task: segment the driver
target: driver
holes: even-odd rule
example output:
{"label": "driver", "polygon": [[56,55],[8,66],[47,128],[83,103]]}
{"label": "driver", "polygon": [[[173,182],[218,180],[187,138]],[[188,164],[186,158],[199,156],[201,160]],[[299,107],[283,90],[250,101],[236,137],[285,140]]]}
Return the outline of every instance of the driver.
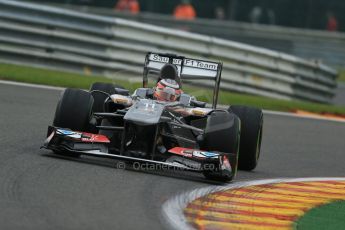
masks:
{"label": "driver", "polygon": [[154,89],[154,98],[160,101],[173,102],[178,100],[183,92],[181,89],[180,85],[174,80],[172,79],[163,79],[159,81]]}

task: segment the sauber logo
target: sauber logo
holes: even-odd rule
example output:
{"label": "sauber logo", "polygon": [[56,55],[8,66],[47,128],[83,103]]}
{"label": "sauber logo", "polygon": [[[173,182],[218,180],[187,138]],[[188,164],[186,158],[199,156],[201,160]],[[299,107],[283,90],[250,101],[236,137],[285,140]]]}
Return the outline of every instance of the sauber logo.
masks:
{"label": "sauber logo", "polygon": [[[218,64],[213,62],[202,61],[200,60],[184,58],[184,66],[192,67],[195,68],[208,70],[217,71],[218,67]],[[169,57],[161,56],[158,54],[152,54],[149,56],[149,60],[151,61],[165,63],[169,63]],[[179,65],[179,67],[182,63],[182,59],[179,59],[173,58],[172,61],[174,65]]]}

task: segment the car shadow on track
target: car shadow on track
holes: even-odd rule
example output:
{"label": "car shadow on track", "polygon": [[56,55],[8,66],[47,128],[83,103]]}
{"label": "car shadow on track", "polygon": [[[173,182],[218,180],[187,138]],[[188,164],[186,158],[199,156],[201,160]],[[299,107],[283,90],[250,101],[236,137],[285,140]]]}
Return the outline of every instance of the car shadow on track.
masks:
{"label": "car shadow on track", "polygon": [[214,185],[224,185],[224,183],[217,182],[210,180],[205,179],[202,174],[198,173],[189,172],[185,172],[177,170],[164,170],[140,169],[134,168],[129,165],[123,166],[123,162],[109,159],[104,159],[96,158],[85,156],[78,158],[69,157],[65,156],[57,155],[47,152],[45,153],[41,153],[41,156],[46,157],[64,160],[73,161],[77,163],[88,164],[106,167],[134,172],[149,174],[157,176],[168,177],[176,179],[186,180],[190,181],[197,182]]}

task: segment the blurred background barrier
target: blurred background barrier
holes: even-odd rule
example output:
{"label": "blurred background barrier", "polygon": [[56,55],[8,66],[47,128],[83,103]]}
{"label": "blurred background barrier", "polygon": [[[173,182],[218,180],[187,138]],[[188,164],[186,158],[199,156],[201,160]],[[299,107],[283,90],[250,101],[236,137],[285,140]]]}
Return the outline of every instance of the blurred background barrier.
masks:
{"label": "blurred background barrier", "polygon": [[[173,18],[160,15],[148,14],[133,15],[127,14],[122,14],[121,17],[125,17],[129,19],[157,25],[186,30],[193,32],[222,38],[252,45],[290,54],[307,59],[320,61],[333,66],[345,66],[345,33],[332,33],[325,31],[320,31],[280,27],[276,26],[251,24],[250,23],[230,22],[225,22],[217,20],[200,19],[191,21],[174,20]],[[115,15],[119,18],[119,13]]]}
{"label": "blurred background barrier", "polygon": [[143,12],[139,14],[133,14],[117,12],[111,9],[98,7],[60,4],[55,4],[59,6],[83,12],[107,16],[122,18],[170,28],[222,38],[228,40],[236,41],[247,44],[286,53],[307,59],[322,62],[337,67],[345,67],[345,33],[335,32],[331,32],[323,30],[302,29],[287,27],[231,21],[198,18],[194,20],[176,20],[173,16],[169,15]]}
{"label": "blurred background barrier", "polygon": [[[90,13],[81,13],[76,11],[30,3],[0,0],[0,62],[28,65],[98,75],[102,75],[115,78],[141,77],[145,53],[149,51],[176,53],[197,58],[205,58],[224,62],[221,88],[227,90],[277,98],[284,99],[300,99],[328,103],[333,98],[336,85],[336,71],[316,61],[307,61],[293,56],[270,50],[251,46],[210,36],[202,35],[140,23],[124,19],[99,16]],[[197,82],[201,85],[212,86],[212,82]]]}

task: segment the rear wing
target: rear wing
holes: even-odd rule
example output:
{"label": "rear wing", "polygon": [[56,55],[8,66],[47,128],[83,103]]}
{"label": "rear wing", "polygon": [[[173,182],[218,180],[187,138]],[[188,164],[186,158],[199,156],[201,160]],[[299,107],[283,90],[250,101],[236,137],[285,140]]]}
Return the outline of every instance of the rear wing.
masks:
{"label": "rear wing", "polygon": [[168,64],[172,64],[176,66],[178,71],[178,76],[182,81],[187,80],[214,80],[215,84],[213,95],[213,103],[212,108],[215,109],[217,105],[218,99],[219,89],[221,78],[222,66],[222,62],[215,62],[183,57],[172,54],[168,54],[154,53],[149,52],[146,56],[143,77],[143,87],[147,88],[148,84],[148,74],[154,74],[159,75],[161,70],[164,65]]}

